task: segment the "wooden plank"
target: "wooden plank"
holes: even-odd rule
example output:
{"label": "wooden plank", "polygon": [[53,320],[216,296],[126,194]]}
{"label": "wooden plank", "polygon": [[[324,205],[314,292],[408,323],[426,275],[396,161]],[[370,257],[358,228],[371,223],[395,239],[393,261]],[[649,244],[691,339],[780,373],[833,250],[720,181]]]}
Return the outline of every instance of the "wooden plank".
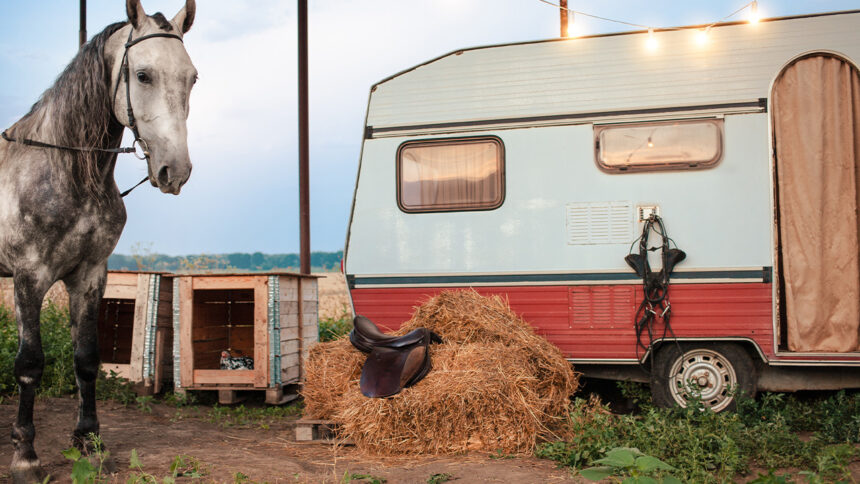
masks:
{"label": "wooden plank", "polygon": [[269,345],[268,322],[268,281],[266,277],[259,277],[254,290],[254,381],[255,387],[268,387],[269,378],[268,349]]}
{"label": "wooden plank", "polygon": [[[299,325],[300,327],[303,320],[304,312],[304,301],[302,297],[298,297],[298,315]],[[304,336],[303,332],[300,332],[298,340],[298,346],[297,351],[299,355],[302,355],[304,351]],[[303,281],[300,277],[298,280],[298,286],[297,288],[299,296],[303,294]],[[304,371],[301,365],[299,365],[298,379],[301,380],[304,378]]]}
{"label": "wooden plank", "polygon": [[179,278],[180,318],[180,334],[173,337],[180,337],[180,372],[181,384],[185,387],[193,386],[194,382],[193,364],[194,360],[192,334],[193,310],[193,290],[191,277],[185,276]]}
{"label": "wooden plank", "polygon": [[173,277],[161,275],[159,290],[159,300],[168,303],[172,303],[172,299],[173,295],[172,291]]}
{"label": "wooden plank", "polygon": [[137,277],[137,291],[136,291],[131,350],[130,369],[132,377],[129,380],[136,381],[142,381],[144,377],[143,372],[144,344],[146,325],[146,319],[149,302],[147,297],[149,281],[152,276],[148,274],[139,274]]}
{"label": "wooden plank", "polygon": [[219,404],[224,405],[228,405],[237,403],[241,400],[238,396],[237,390],[222,389],[218,389],[218,396]]}
{"label": "wooden plank", "polygon": [[100,366],[105,372],[106,374],[110,375],[110,372],[113,371],[120,377],[125,378],[131,380],[130,369],[130,365],[124,364],[117,364],[105,363]]}
{"label": "wooden plank", "polygon": [[160,300],[158,306],[157,312],[156,314],[157,320],[168,320],[172,318],[172,302],[168,301]]}
{"label": "wooden plank", "polygon": [[288,368],[294,366],[299,366],[300,362],[300,357],[297,351],[293,353],[282,353],[281,358],[282,368]]}
{"label": "wooden plank", "polygon": [[137,295],[137,285],[107,285],[105,289],[104,298],[109,299],[123,299],[134,300]]}
{"label": "wooden plank", "polygon": [[215,277],[199,276],[193,276],[193,289],[253,289],[258,285],[261,278],[265,280],[265,276],[219,276]]}
{"label": "wooden plank", "polygon": [[143,274],[136,273],[132,272],[124,273],[112,272],[108,272],[107,277],[107,285],[120,285],[136,287],[138,282],[138,276]]}
{"label": "wooden plank", "polygon": [[298,278],[289,276],[280,276],[280,301],[297,301],[298,297]]}
{"label": "wooden plank", "polygon": [[163,355],[166,350],[165,344],[166,340],[166,329],[162,328],[157,328],[156,333],[155,350],[153,376],[154,382],[154,393],[156,394],[160,393],[163,381],[164,381],[164,372]]}
{"label": "wooden plank", "polygon": [[255,370],[208,370],[202,369],[193,371],[193,377],[195,385],[218,384],[249,384],[253,382]]}

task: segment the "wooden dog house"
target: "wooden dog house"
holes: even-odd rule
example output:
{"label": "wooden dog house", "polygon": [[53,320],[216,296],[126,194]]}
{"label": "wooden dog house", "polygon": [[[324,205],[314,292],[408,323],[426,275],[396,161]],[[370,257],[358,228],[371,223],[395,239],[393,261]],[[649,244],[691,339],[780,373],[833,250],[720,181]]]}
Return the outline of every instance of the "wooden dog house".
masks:
{"label": "wooden dog house", "polygon": [[110,271],[107,277],[107,283],[98,316],[100,358],[104,372],[112,371],[133,383],[137,392],[141,394],[159,393],[165,380],[171,379],[172,354],[169,350],[172,344],[172,277],[166,274],[146,272],[126,272]]}
{"label": "wooden dog house", "polygon": [[[266,390],[266,401],[273,404],[282,403],[296,398],[296,394],[283,392],[286,386],[299,383],[303,376],[301,363],[310,345],[318,340],[318,290],[316,277],[291,273],[181,275],[174,278],[174,332],[177,336],[174,342],[174,385],[177,392],[188,390],[218,390],[221,403],[233,403],[237,390]],[[253,369],[220,369],[221,357],[224,350],[234,357],[253,358]]]}

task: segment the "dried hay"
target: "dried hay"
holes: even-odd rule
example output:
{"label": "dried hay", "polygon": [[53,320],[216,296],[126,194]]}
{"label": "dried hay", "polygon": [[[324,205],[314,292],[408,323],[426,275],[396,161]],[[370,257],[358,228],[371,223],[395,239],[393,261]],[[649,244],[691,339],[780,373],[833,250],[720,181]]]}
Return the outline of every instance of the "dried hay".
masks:
{"label": "dried hay", "polygon": [[577,389],[577,379],[569,364],[557,348],[538,335],[497,296],[484,297],[472,290],[443,292],[422,305],[397,333],[404,333],[419,327],[426,327],[438,333],[446,343],[431,346],[432,369],[425,379],[390,399],[369,399],[360,394],[358,380],[365,356],[350,346],[347,340],[339,340],[322,349],[314,348],[306,364],[305,401],[307,415],[319,418],[333,419],[341,424],[342,436],[353,441],[359,449],[372,453],[401,454],[440,454],[482,450],[516,453],[531,451],[538,439],[554,436],[553,432],[561,427],[568,407],[568,397]]}
{"label": "dried hay", "polygon": [[304,398],[305,406],[305,417],[316,419],[331,419],[340,406],[342,395],[351,387],[357,387],[357,382],[366,356],[354,349],[346,337],[332,342],[317,343],[309,349],[309,357],[305,360],[304,367],[306,380],[301,392]]}

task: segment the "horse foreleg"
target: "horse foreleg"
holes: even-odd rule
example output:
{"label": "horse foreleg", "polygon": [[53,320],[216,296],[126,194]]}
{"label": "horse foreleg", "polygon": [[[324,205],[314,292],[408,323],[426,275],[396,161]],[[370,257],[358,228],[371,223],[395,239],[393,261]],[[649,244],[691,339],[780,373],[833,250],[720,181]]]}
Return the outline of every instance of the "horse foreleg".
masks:
{"label": "horse foreleg", "polygon": [[69,294],[69,305],[74,351],[74,366],[80,401],[77,423],[72,436],[73,445],[84,451],[92,451],[89,435],[99,435],[99,423],[96,411],[96,380],[100,366],[98,344],[98,313],[106,281],[106,265],[93,266],[81,267],[64,280]]}
{"label": "horse foreleg", "polygon": [[16,273],[14,277],[15,310],[19,339],[18,352],[15,359],[14,372],[19,388],[19,399],[18,414],[11,433],[14,451],[10,469],[14,483],[23,483],[42,482],[45,476],[33,446],[35,435],[35,427],[33,421],[33,412],[35,393],[41,381],[44,364],[44,355],[41,342],[39,317],[42,301],[50,285],[49,281],[41,281],[31,275]]}

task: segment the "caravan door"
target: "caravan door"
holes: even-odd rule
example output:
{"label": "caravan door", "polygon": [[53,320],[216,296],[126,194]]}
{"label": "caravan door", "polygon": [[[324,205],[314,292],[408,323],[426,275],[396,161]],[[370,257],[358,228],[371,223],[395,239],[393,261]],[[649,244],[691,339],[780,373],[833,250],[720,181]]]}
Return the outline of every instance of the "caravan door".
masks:
{"label": "caravan door", "polygon": [[839,353],[860,351],[860,236],[858,212],[860,205],[860,76],[852,62],[833,54],[813,54],[796,59],[781,72],[774,83],[772,102],[775,166],[777,237],[781,349],[794,352]]}

